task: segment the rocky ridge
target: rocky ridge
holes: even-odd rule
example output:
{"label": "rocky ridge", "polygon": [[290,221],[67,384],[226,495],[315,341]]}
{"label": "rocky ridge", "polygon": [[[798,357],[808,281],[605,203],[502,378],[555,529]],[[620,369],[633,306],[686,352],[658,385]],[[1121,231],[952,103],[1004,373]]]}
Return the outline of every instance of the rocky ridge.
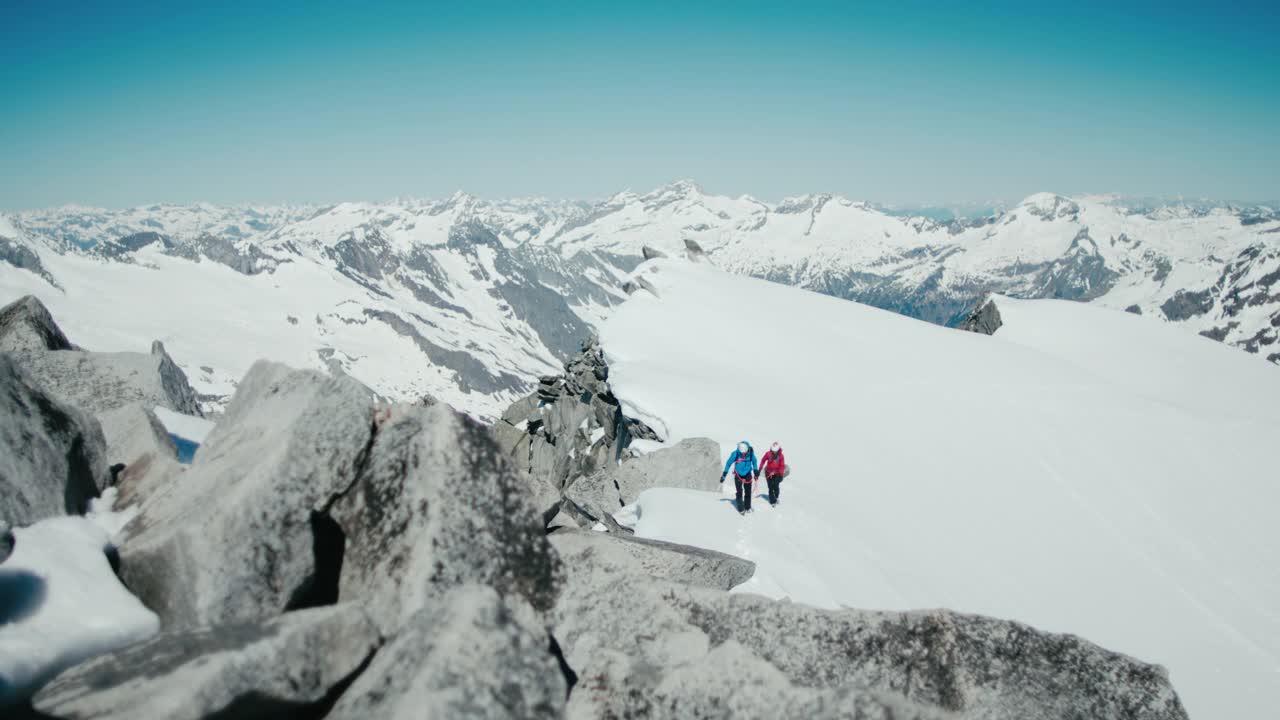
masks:
{"label": "rocky ridge", "polygon": [[[615,524],[610,532],[579,530],[561,521],[610,524],[612,500],[625,504],[643,489],[702,474],[713,444],[700,440],[640,454],[635,438],[657,439],[652,427],[626,416],[608,384],[604,351],[591,344],[566,363],[566,375],[544,378],[537,393],[514,404],[499,424],[488,428],[442,404],[387,404],[354,380],[263,362],[254,366],[187,471],[133,488],[139,512],[117,540],[121,580],[164,620],[159,634],[147,642],[101,655],[62,672],[33,697],[33,710],[47,717],[212,718],[291,715],[314,717],[699,717],[933,718],[1074,717],[1186,718],[1164,671],[1073,637],[1043,633],[1021,624],[948,612],[825,611],[727,591],[751,576],[751,563],[720,553],[631,537]],[[111,445],[139,456],[163,451],[146,414],[129,411],[113,429]],[[568,495],[589,477],[613,477],[615,494],[577,504]],[[723,683],[724,668],[732,666],[742,682]]]}

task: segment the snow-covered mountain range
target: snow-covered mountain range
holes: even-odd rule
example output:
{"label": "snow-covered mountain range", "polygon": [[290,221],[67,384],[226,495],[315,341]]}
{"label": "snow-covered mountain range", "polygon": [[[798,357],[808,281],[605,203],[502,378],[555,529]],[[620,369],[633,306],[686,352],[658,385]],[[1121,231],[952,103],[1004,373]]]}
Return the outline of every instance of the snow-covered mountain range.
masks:
{"label": "snow-covered mountain range", "polygon": [[953,324],[987,291],[1023,298],[1060,298],[1087,301],[1159,318],[1280,362],[1280,212],[1266,207],[1172,204],[1038,194],[987,218],[940,221],[829,195],[811,195],[774,202],[711,195],[683,180],[644,194],[624,192],[591,204],[538,199],[487,201],[459,193],[445,200],[303,206],[150,206],[119,210],[67,207],[0,215],[0,301],[33,292],[46,302],[73,335],[97,350],[138,350],[161,338],[215,410],[254,360],[265,355],[295,365],[342,370],[390,397],[430,394],[482,417],[493,417],[541,374],[552,373],[624,296],[620,286],[647,246],[672,253],[695,241],[723,268],[885,308],[936,323]]}

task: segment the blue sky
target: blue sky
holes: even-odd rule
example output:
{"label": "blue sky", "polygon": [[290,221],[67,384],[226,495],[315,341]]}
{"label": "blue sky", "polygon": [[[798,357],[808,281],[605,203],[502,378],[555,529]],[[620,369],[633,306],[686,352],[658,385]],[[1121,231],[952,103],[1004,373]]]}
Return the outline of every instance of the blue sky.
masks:
{"label": "blue sky", "polygon": [[982,3],[806,3],[794,8],[781,3],[363,3],[360,8],[328,3],[219,3],[200,8],[148,2],[82,3],[0,1],[0,207],[12,209],[76,202],[110,207],[157,202],[327,201],[445,195],[461,188],[485,197],[520,195],[593,198],[691,176],[711,192],[767,198],[822,190],[891,204],[1015,199],[1040,190],[1276,200],[1280,192],[1280,3]]}

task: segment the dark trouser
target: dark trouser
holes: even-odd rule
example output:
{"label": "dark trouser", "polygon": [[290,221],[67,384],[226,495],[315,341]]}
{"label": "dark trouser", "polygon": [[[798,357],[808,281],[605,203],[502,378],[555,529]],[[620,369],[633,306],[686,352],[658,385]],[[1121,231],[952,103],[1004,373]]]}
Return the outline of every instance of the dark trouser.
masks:
{"label": "dark trouser", "polygon": [[735,472],[735,480],[736,498],[737,506],[740,511],[751,510],[752,476],[740,477]]}
{"label": "dark trouser", "polygon": [[768,496],[770,504],[776,504],[779,498],[780,490],[780,484],[783,478],[782,474],[766,477],[768,488]]}

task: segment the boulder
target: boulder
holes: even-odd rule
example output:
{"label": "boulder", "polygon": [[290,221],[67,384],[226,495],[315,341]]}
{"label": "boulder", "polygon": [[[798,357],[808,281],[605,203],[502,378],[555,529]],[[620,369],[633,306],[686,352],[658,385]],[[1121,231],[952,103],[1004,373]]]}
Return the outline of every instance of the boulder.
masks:
{"label": "boulder", "polygon": [[67,513],[76,514],[87,511],[89,500],[98,495],[109,479],[105,442],[100,425],[87,414],[56,399],[23,370],[10,353],[0,353],[0,522],[15,526],[27,525],[38,520]]}
{"label": "boulder", "polygon": [[159,342],[154,342],[150,354],[128,352],[106,353],[67,350],[55,352],[40,350],[14,353],[14,357],[43,385],[66,402],[93,413],[100,413],[136,402],[150,408],[160,406],[185,414],[202,416],[196,394],[190,386],[184,373],[172,360]]}
{"label": "boulder", "polygon": [[645,260],[649,260],[668,257],[666,253],[662,251],[647,245],[643,245],[642,248],[642,255]]}
{"label": "boulder", "polygon": [[569,529],[561,529],[548,537],[567,568],[576,568],[584,564],[599,564],[619,571],[632,572],[678,583],[728,590],[748,580],[754,574],[755,564],[748,560],[706,549],[621,534]]}
{"label": "boulder", "polygon": [[655,487],[673,487],[717,492],[721,458],[718,443],[704,438],[684,439],[673,446],[628,459],[616,466],[606,466],[590,475],[577,479],[565,489],[564,496],[589,514],[592,506],[610,514],[635,501],[642,491]]}
{"label": "boulder", "polygon": [[[744,651],[767,663],[792,685],[822,691],[884,693],[933,711],[946,711],[962,718],[1032,717],[1041,718],[1115,717],[1180,720],[1187,716],[1163,669],[1103,649],[1074,636],[1045,633],[1018,623],[945,611],[889,612],[865,611],[826,611],[786,602],[665,582],[599,565],[582,568],[571,565],[555,618],[555,633],[569,663],[581,678],[574,695],[590,687],[624,688],[632,701],[654,706],[681,707],[732,702],[733,689],[694,684],[683,688],[669,679],[690,676],[710,664],[706,658],[726,643],[737,643],[731,654],[753,664]],[[810,698],[815,707],[836,708],[830,695]],[[753,673],[762,678],[773,675],[758,665]]]}
{"label": "boulder", "polygon": [[329,720],[448,718],[524,719],[525,718],[561,718],[568,686],[551,650],[548,635],[535,610],[520,597],[504,597],[490,587],[465,584],[448,592],[438,602],[415,613],[344,694],[328,716]]}
{"label": "boulder", "polygon": [[551,608],[558,593],[558,562],[545,537],[543,516],[530,497],[527,478],[504,456],[486,428],[444,405],[430,407],[396,406],[379,428],[366,465],[353,489],[334,504],[331,513],[348,540],[341,575],[341,600],[361,600],[384,630],[395,630],[432,599],[452,587],[466,583],[481,583],[526,600],[542,612]]}
{"label": "boulder", "polygon": [[294,612],[266,621],[229,624],[161,634],[148,641],[90,660],[62,673],[36,695],[33,706],[40,712],[59,718],[198,720],[204,718],[320,717],[350,680],[361,670],[380,644],[377,628],[358,605],[349,604]]}
{"label": "boulder", "polygon": [[705,258],[706,254],[703,248],[695,240],[688,238],[682,239],[686,249],[686,256],[691,260],[699,260]]}
{"label": "boulder", "polygon": [[58,326],[45,306],[35,296],[27,295],[0,309],[0,352],[14,352],[43,350],[70,350],[74,347]]}
{"label": "boulder", "polygon": [[958,326],[961,330],[988,335],[992,335],[1002,326],[1002,320],[993,295],[986,295],[973,309]]}
{"label": "boulder", "polygon": [[138,515],[126,528],[119,549],[120,575],[126,586],[160,617],[165,627],[188,627],[259,618],[336,600],[338,572],[342,564],[344,538],[327,512],[337,498],[350,489],[365,462],[373,432],[373,405],[365,389],[348,377],[330,377],[315,371],[295,371],[276,363],[259,361],[247,372],[224,416],[210,433],[178,486],[147,499]]}
{"label": "boulder", "polygon": [[134,403],[98,414],[98,418],[105,436],[108,462],[113,466],[124,465],[113,481],[117,487],[116,506],[121,508],[140,503],[156,492],[170,490],[176,477],[183,472],[183,467],[178,461],[177,449],[167,430],[152,411],[141,404]]}

